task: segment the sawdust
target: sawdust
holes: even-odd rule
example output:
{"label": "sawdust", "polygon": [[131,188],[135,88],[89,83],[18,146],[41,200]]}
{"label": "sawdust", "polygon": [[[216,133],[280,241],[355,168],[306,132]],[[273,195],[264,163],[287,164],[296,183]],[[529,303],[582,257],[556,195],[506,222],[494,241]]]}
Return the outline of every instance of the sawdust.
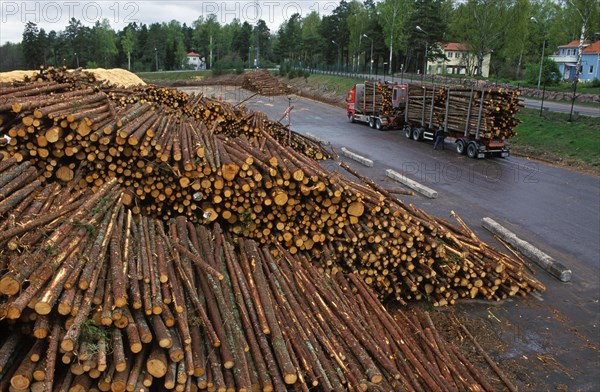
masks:
{"label": "sawdust", "polygon": [[[143,80],[133,73],[120,68],[109,69],[97,68],[95,69],[85,69],[85,71],[93,74],[98,80],[105,81],[119,86],[128,87],[138,85],[147,85]],[[31,71],[18,70],[14,71],[0,73],[0,82],[5,82],[22,81],[26,76],[30,77],[40,72],[35,70]]]}

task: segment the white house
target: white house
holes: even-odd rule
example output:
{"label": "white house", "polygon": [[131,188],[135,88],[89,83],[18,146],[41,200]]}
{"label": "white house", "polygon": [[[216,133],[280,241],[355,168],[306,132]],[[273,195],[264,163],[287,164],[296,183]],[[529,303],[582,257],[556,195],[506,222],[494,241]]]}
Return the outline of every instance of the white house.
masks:
{"label": "white house", "polygon": [[[477,74],[477,56],[469,52],[467,46],[462,43],[451,42],[444,44],[441,48],[445,57],[427,62],[427,74],[446,74],[473,75]],[[483,77],[488,77],[490,64],[491,54],[484,55],[481,73]]]}
{"label": "white house", "polygon": [[187,53],[187,61],[190,66],[197,70],[201,69],[205,69],[205,63],[204,58],[201,58],[199,54],[195,52],[191,52]]}

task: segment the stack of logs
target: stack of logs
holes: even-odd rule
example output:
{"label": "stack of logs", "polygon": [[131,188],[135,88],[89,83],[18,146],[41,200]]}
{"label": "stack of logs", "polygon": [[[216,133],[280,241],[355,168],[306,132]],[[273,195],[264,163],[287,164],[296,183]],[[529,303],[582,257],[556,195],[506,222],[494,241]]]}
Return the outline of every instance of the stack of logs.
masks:
{"label": "stack of logs", "polygon": [[38,73],[32,76],[26,76],[23,82],[18,82],[12,83],[18,85],[28,85],[32,83],[54,82],[60,84],[64,84],[68,85],[68,89],[72,90],[92,87],[98,89],[103,89],[114,88],[114,85],[107,81],[101,81],[92,73],[80,68],[70,70],[65,66],[60,67],[48,66],[48,67],[41,65]]}
{"label": "stack of logs", "polygon": [[386,86],[380,83],[366,81],[364,82],[363,101],[363,105],[366,113],[382,113],[383,107],[387,103],[385,102],[388,97],[391,103],[391,93],[389,96],[385,95],[387,90]]}
{"label": "stack of logs", "polygon": [[256,242],[223,232],[216,223],[211,229],[179,217],[165,222],[135,214],[121,203],[125,195],[113,179],[94,192],[76,191],[72,185],[44,184],[30,179],[35,173],[27,163],[18,164],[13,158],[0,162],[0,250],[0,327],[4,331],[0,343],[0,391],[46,391],[251,390],[371,390],[493,390],[483,374],[456,347],[441,339],[427,313],[420,311],[399,311],[393,318],[378,301],[375,293],[355,274],[323,274],[305,258],[295,257],[279,244],[260,247]]}
{"label": "stack of logs", "polygon": [[244,79],[241,87],[250,91],[258,93],[265,96],[272,96],[285,95],[291,93],[290,87],[284,84],[266,70],[252,70],[244,73]]}
{"label": "stack of logs", "polygon": [[277,141],[259,127],[267,122],[261,113],[247,115],[230,131],[233,136],[260,134],[260,137],[232,137],[212,132],[219,120],[209,125],[186,112],[205,113],[210,118],[211,106],[199,111],[202,99],[194,97],[187,102],[193,108],[171,108],[156,104],[136,102],[123,108],[115,108],[103,93],[87,93],[84,97],[65,95],[74,93],[20,97],[3,105],[1,128],[11,139],[6,148],[0,150],[5,157],[28,162],[40,170],[39,181],[57,179],[76,182],[76,187],[97,189],[113,177],[126,188],[123,203],[136,212],[166,220],[183,214],[192,221],[205,223],[217,220],[227,231],[268,244],[279,241],[289,253],[310,259],[332,274],[340,269],[358,274],[384,298],[393,297],[402,302],[413,299],[428,299],[435,305],[444,305],[465,297],[473,298],[500,299],[534,290],[543,290],[543,286],[529,275],[521,263],[497,251],[478,239],[466,226],[456,227],[398,200],[364,179],[358,184],[337,173],[329,173],[314,161]]}
{"label": "stack of logs", "polygon": [[[459,87],[445,87],[421,85],[409,85],[408,117],[411,122],[422,123],[430,128],[436,129],[447,121],[448,128],[462,132],[466,131],[474,135],[478,133],[481,137],[490,139],[494,138],[503,140],[508,139],[517,135],[516,128],[520,121],[514,117],[522,105],[519,100],[519,90],[509,90],[502,88],[487,88],[482,90],[470,89]],[[448,112],[446,118],[446,110],[448,106]]]}

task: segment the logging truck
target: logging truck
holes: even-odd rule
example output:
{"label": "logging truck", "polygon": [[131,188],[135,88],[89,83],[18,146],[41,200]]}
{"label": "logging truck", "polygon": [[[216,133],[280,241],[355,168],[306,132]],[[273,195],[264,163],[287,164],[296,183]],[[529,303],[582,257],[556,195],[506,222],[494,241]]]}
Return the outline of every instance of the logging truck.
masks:
{"label": "logging truck", "polygon": [[385,83],[366,82],[354,85],[346,97],[348,121],[366,123],[372,128],[380,130],[393,129],[402,129],[406,138],[416,141],[426,140],[434,141],[436,131],[441,127],[444,131],[444,136],[454,141],[458,154],[465,154],[470,158],[484,158],[488,156],[509,157],[509,145],[503,140],[514,135],[515,120],[513,118],[506,130],[492,124],[499,122],[488,113],[499,111],[494,107],[491,112],[487,107],[490,91],[459,88],[455,91],[447,87]]}

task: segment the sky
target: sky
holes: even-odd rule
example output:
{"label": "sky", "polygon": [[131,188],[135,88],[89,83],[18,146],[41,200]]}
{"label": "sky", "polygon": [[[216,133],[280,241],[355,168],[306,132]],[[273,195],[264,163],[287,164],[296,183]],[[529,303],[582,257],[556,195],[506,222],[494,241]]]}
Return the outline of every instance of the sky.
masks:
{"label": "sky", "polygon": [[176,20],[189,26],[201,16],[206,17],[211,14],[216,14],[219,24],[229,24],[236,18],[253,23],[262,18],[273,32],[277,30],[280,24],[297,12],[303,17],[314,11],[322,15],[329,15],[338,5],[338,0],[228,0],[211,0],[207,1],[189,0],[163,1],[145,0],[108,0],[86,1],[67,0],[63,1],[30,1],[18,0],[10,1],[0,0],[0,45],[9,42],[17,43],[21,41],[25,24],[30,20],[47,32],[64,30],[72,16],[80,20],[84,25],[91,26],[98,21],[108,19],[114,30],[122,30],[127,24],[134,22],[146,24],[166,22]]}

